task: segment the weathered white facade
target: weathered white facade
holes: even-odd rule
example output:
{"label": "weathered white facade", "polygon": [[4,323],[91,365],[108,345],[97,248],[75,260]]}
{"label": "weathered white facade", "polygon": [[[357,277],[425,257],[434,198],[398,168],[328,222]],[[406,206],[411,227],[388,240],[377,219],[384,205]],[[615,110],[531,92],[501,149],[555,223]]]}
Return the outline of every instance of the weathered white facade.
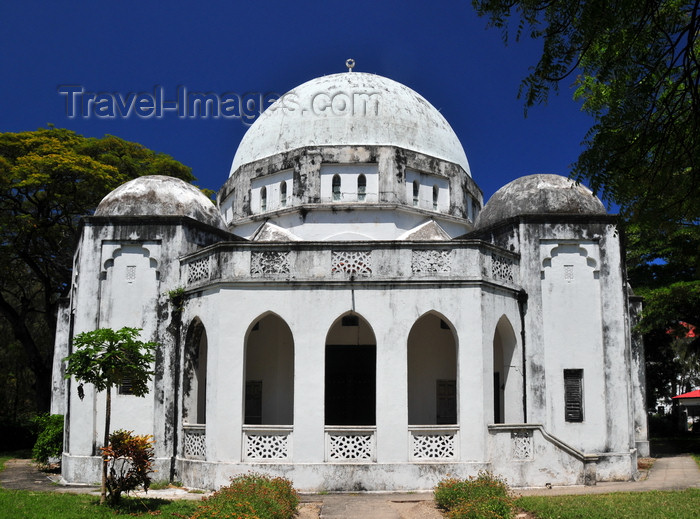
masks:
{"label": "weathered white facade", "polygon": [[459,140],[441,114],[413,90],[380,76],[350,72],[315,79],[293,90],[264,113],[243,138],[215,207],[199,191],[174,178],[145,177],[129,182],[103,199],[94,216],[85,218],[75,262],[73,294],[59,320],[56,349],[54,411],[67,414],[63,477],[70,482],[98,481],[104,395],[89,392],[79,401],[73,383],[61,380],[61,361],[70,351],[73,335],[100,327],[141,326],[143,338],[159,342],[152,390],[145,399],[119,393],[113,400],[113,426],[155,435],[158,478],[179,480],[189,487],[216,488],[235,474],[253,469],[285,475],[301,490],[398,490],[430,488],[446,474],[468,476],[484,468],[503,475],[515,486],[568,485],[635,478],[637,454],[648,454],[643,396],[643,350],[629,332],[638,302],[630,300],[615,219],[588,190],[553,174],[520,178],[498,191],[481,212],[482,198]]}

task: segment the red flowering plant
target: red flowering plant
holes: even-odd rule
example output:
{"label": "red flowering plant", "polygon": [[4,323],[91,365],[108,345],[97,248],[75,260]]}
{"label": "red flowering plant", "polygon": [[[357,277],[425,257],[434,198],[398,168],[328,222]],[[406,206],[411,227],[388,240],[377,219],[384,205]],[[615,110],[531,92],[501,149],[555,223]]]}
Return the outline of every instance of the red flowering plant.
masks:
{"label": "red flowering plant", "polygon": [[119,503],[122,493],[127,493],[140,487],[147,491],[150,485],[151,479],[153,456],[153,437],[149,435],[140,436],[134,435],[132,431],[119,430],[110,434],[109,443],[107,447],[101,449],[106,461],[108,469],[108,474],[106,479],[107,497],[109,503],[115,505]]}

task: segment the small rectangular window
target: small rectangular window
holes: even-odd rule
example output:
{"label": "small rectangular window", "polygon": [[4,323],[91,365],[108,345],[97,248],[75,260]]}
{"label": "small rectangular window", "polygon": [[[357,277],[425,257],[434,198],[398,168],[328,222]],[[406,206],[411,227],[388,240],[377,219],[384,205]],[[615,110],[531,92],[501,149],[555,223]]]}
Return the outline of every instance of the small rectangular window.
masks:
{"label": "small rectangular window", "polygon": [[132,380],[129,378],[124,378],[121,382],[118,387],[118,394],[123,395],[133,395],[133,389]]}
{"label": "small rectangular window", "polygon": [[437,412],[436,420],[437,424],[457,424],[456,380],[436,380],[436,407]]}
{"label": "small rectangular window", "polygon": [[583,389],[582,385],[583,379],[583,369],[564,369],[564,375],[565,419],[568,422],[583,422]]}
{"label": "small rectangular window", "polygon": [[244,423],[252,425],[257,425],[262,424],[262,380],[259,380],[246,381],[245,408],[245,412]]}

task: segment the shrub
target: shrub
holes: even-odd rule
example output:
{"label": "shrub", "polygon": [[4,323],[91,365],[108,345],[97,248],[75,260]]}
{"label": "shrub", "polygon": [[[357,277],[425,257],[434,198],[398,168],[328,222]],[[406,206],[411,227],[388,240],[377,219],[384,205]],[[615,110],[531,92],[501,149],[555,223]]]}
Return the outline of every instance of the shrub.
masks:
{"label": "shrub", "polygon": [[280,477],[274,478],[266,474],[254,473],[250,473],[232,478],[230,485],[223,487],[200,505],[191,519],[219,518],[252,519],[290,519],[294,517],[299,501],[298,495],[289,480]]}
{"label": "shrub", "polygon": [[503,479],[488,472],[479,472],[478,476],[466,479],[450,478],[440,481],[434,490],[434,495],[437,505],[447,511],[447,517],[451,519],[507,519],[512,517],[514,508],[513,501],[509,494],[509,488]]}
{"label": "shrub", "polygon": [[33,459],[42,464],[48,464],[50,458],[61,458],[63,447],[63,437],[64,419],[63,415],[57,414],[51,415],[47,413],[33,418],[38,430],[38,435],[32,451],[32,455]]}
{"label": "shrub", "polygon": [[119,430],[110,434],[109,445],[101,450],[107,459],[108,473],[106,484],[108,495],[108,501],[113,505],[118,504],[122,493],[127,493],[141,486],[147,492],[151,481],[149,475],[152,471],[153,454],[153,443],[151,435],[140,436],[134,435],[132,431]]}

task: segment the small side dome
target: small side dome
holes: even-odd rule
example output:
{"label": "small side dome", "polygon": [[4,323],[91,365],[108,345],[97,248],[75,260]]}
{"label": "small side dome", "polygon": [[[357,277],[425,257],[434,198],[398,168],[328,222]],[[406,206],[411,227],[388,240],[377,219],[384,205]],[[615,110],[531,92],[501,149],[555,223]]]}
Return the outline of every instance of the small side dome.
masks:
{"label": "small side dome", "polygon": [[95,212],[95,216],[185,216],[214,227],[221,229],[227,229],[216,206],[200,191],[196,187],[177,178],[158,175],[138,177],[122,185],[103,198]]}
{"label": "small side dome", "polygon": [[607,212],[601,201],[587,188],[566,177],[550,174],[538,174],[518,178],[498,190],[490,199],[481,212],[476,222],[476,228],[485,228],[514,216],[540,214],[606,214]]}

